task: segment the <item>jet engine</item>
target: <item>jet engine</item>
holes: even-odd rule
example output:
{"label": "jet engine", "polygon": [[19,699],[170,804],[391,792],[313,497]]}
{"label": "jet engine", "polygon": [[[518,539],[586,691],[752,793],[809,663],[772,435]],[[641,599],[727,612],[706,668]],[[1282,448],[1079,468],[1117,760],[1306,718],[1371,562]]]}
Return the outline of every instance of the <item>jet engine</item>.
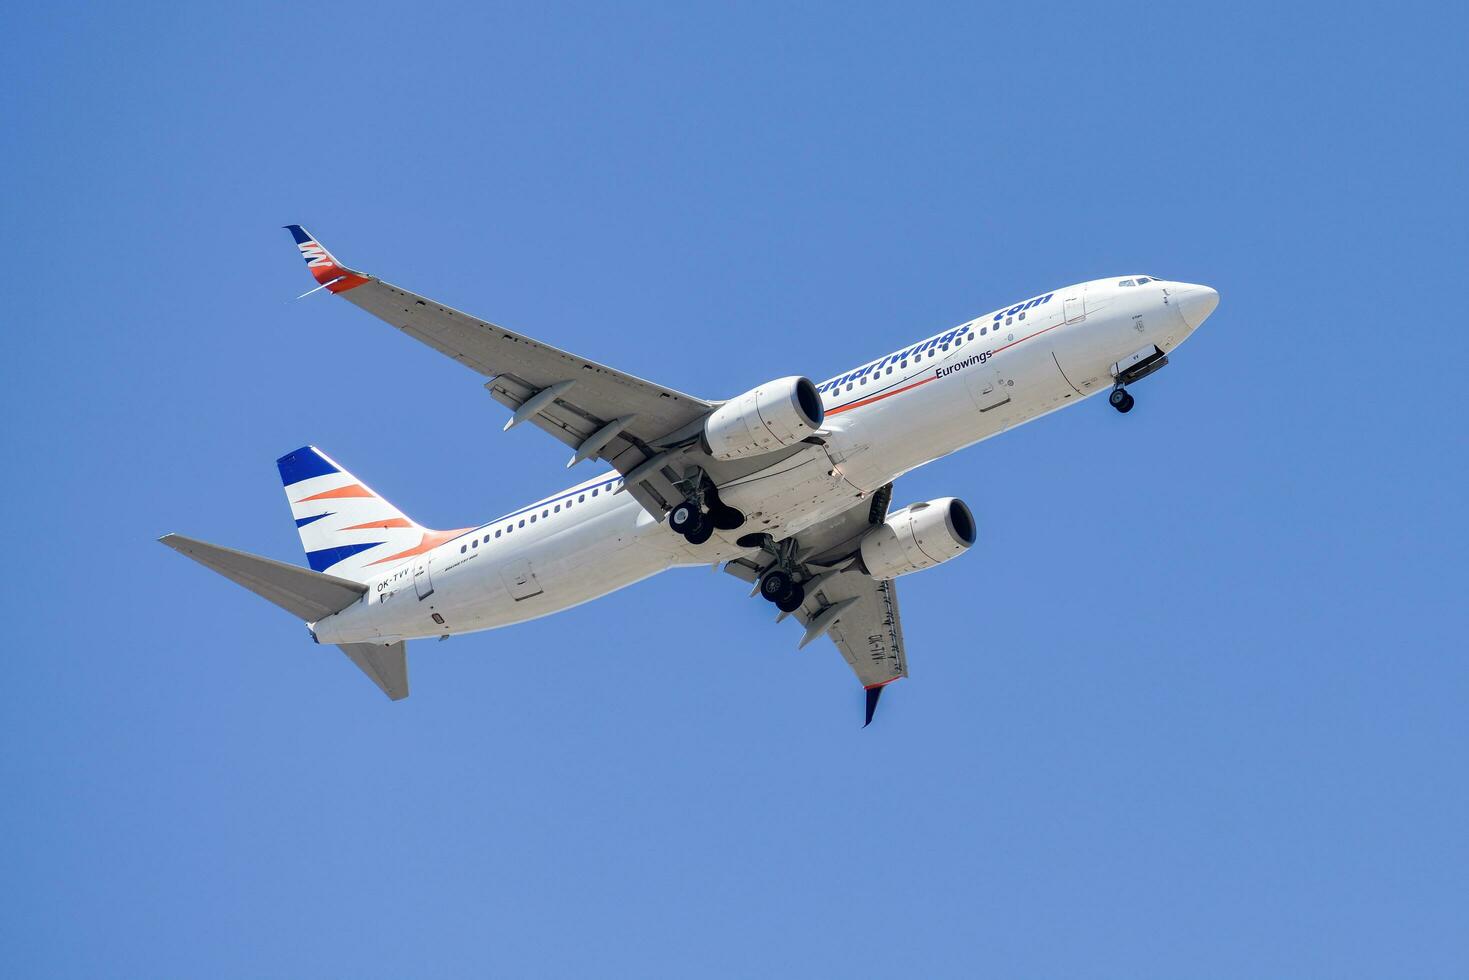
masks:
{"label": "jet engine", "polygon": [[820,396],[812,382],[805,377],[786,377],[762,385],[725,403],[706,419],[703,438],[707,450],[715,459],[730,460],[767,453],[798,443],[820,428],[824,418],[824,410]]}
{"label": "jet engine", "polygon": [[876,579],[891,579],[940,564],[966,551],[976,540],[976,525],[970,509],[958,498],[947,497],[914,504],[889,514],[885,522],[868,532],[860,543],[860,557],[863,568]]}

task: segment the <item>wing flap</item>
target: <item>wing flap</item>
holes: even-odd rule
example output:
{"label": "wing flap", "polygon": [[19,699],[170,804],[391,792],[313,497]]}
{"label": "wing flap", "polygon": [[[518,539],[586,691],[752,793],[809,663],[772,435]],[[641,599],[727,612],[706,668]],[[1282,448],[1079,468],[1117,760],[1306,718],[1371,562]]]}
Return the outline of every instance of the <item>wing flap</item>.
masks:
{"label": "wing flap", "polygon": [[534,392],[568,379],[576,382],[575,390],[558,401],[601,423],[633,412],[639,416],[632,433],[649,442],[694,420],[713,409],[709,403],[583,358],[429,300],[374,278],[342,294],[343,298],[486,377],[494,379],[505,377]]}
{"label": "wing flap", "polygon": [[886,684],[908,675],[895,582],[890,580],[876,580],[856,570],[827,577],[793,616],[804,626],[808,626],[826,609],[845,604],[827,632],[846,662],[866,689]]}

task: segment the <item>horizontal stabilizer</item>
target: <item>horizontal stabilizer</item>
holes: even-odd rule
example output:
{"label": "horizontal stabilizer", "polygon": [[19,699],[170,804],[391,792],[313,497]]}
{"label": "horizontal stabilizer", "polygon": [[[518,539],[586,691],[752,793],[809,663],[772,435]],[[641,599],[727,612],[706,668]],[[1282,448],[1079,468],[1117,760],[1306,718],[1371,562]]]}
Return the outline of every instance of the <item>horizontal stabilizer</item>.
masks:
{"label": "horizontal stabilizer", "polygon": [[281,562],[174,534],[166,534],[159,541],[295,615],[304,622],[316,622],[353,604],[367,591],[364,585]]}
{"label": "horizontal stabilizer", "polygon": [[393,701],[405,699],[409,694],[406,659],[406,643],[402,640],[388,645],[365,643],[340,644],[340,649]]}

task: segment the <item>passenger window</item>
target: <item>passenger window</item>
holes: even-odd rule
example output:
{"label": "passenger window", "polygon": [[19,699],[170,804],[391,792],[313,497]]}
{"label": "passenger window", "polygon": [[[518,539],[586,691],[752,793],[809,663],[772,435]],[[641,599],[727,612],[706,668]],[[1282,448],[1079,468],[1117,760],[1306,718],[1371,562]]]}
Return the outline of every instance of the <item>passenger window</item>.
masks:
{"label": "passenger window", "polygon": [[1013,316],[1009,317],[1007,317],[1006,322],[1007,325],[1011,324],[1014,320]]}
{"label": "passenger window", "polygon": [[477,548],[478,546],[479,542],[476,538],[476,540],[472,541],[471,544],[472,547]]}
{"label": "passenger window", "polygon": [[989,328],[985,327],[980,329],[980,335],[983,336],[987,334],[988,329]]}
{"label": "passenger window", "polygon": [[846,386],[846,391],[851,392],[854,387],[853,383],[848,382]]}
{"label": "passenger window", "polygon": [[555,512],[559,513],[561,510],[561,506],[562,505],[558,504],[554,506],[554,512]]}
{"label": "passenger window", "polygon": [[1023,312],[1018,315],[1018,319],[1022,321],[1026,318],[1026,314]]}
{"label": "passenger window", "polygon": [[461,554],[466,553],[468,549],[467,546],[461,546]]}
{"label": "passenger window", "polygon": [[886,368],[886,374],[890,376],[893,372],[894,368],[890,366]]}
{"label": "passenger window", "polygon": [[543,511],[541,516],[544,517],[548,517],[550,513],[548,509]]}
{"label": "passenger window", "polygon": [[907,368],[908,364],[907,358],[900,361],[900,368]]}
{"label": "passenger window", "polygon": [[486,533],[483,538],[483,543],[488,543],[490,539],[490,534]]}
{"label": "passenger window", "polygon": [[583,502],[587,499],[585,494],[581,494],[578,498],[578,502]]}
{"label": "passenger window", "polygon": [[523,528],[526,524],[526,522],[523,518],[519,522],[518,526]]}
{"label": "passenger window", "polygon": [[501,537],[502,531],[498,528],[494,533],[495,538]]}
{"label": "passenger window", "polygon": [[868,382],[868,378],[865,376],[860,379],[860,385],[866,385]]}
{"label": "passenger window", "polygon": [[949,344],[942,345],[942,350],[946,352],[949,350],[949,346]]}
{"label": "passenger window", "polygon": [[967,339],[971,341],[975,340],[975,334],[972,332],[968,334]]}
{"label": "passenger window", "polygon": [[537,515],[533,514],[530,517],[530,521],[532,524],[536,522],[537,518]]}

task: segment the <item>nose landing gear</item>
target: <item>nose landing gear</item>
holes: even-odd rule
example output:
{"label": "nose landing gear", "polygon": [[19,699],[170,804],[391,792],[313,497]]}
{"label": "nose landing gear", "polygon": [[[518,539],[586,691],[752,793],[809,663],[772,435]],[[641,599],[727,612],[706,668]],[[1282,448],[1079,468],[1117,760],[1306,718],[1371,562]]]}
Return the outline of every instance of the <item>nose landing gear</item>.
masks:
{"label": "nose landing gear", "polygon": [[1109,404],[1120,413],[1126,414],[1131,411],[1135,403],[1134,397],[1122,386],[1118,384],[1109,395]]}

